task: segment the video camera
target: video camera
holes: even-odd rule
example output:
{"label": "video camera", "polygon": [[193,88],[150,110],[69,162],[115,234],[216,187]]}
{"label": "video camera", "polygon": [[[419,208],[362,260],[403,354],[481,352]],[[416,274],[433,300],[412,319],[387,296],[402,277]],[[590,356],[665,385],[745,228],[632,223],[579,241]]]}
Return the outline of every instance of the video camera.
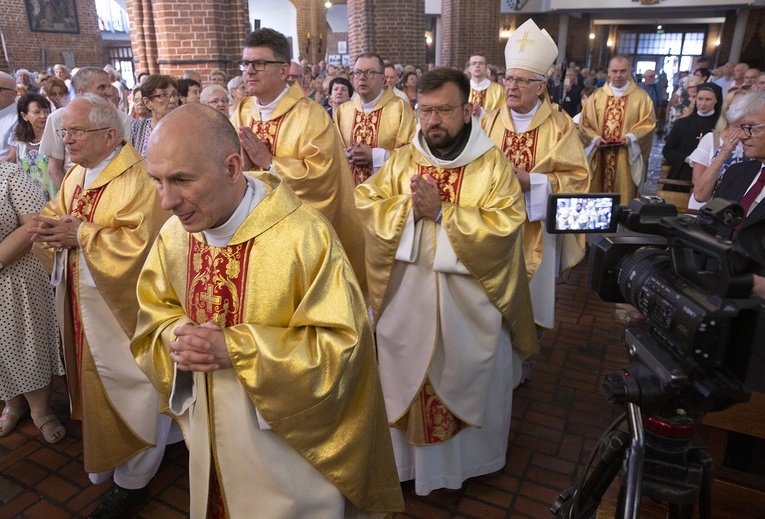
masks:
{"label": "video camera", "polygon": [[[630,354],[655,374],[644,380],[608,380],[606,389],[611,400],[636,402],[645,411],[658,411],[665,406],[676,412],[679,399],[688,407],[685,411],[696,417],[749,399],[748,389],[765,389],[763,378],[765,363],[765,307],[762,300],[751,296],[753,272],[762,268],[741,245],[718,237],[719,229],[738,226],[744,217],[741,206],[722,200],[714,200],[702,208],[698,216],[678,215],[676,208],[657,197],[642,197],[620,206],[618,195],[595,194],[591,195],[552,195],[548,203],[548,233],[611,233],[598,235],[590,243],[588,281],[590,288],[604,301],[630,303],[646,317],[646,330],[627,330],[627,341]],[[629,231],[614,234],[619,224]]]}
{"label": "video camera", "polygon": [[[547,229],[550,233],[599,233],[589,244],[588,286],[604,301],[631,303],[646,319],[645,328],[627,328],[624,339],[632,362],[621,371],[607,375],[603,385],[609,401],[625,404],[628,412],[605,432],[577,484],[561,494],[550,510],[559,519],[593,519],[603,495],[618,472],[622,473],[618,512],[624,517],[638,518],[640,494],[670,504],[670,517],[692,517],[694,502],[699,504],[699,518],[711,518],[711,488],[713,462],[697,434],[699,423],[706,413],[749,400],[751,390],[765,390],[765,301],[751,295],[754,272],[763,273],[765,253],[765,229],[732,241],[721,238],[739,225],[744,217],[742,207],[724,200],[713,200],[701,209],[699,216],[678,215],[675,207],[656,197],[642,197],[620,207],[618,194],[574,195],[552,195],[548,202]],[[599,460],[586,480],[584,478],[597,452]],[[614,233],[620,225],[626,232]]]}

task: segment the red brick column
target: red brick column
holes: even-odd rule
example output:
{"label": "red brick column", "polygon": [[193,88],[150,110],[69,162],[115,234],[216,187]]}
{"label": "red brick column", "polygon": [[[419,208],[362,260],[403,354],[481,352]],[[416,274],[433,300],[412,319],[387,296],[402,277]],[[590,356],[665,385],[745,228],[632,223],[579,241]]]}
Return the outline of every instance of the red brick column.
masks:
{"label": "red brick column", "polygon": [[364,52],[375,52],[396,63],[419,65],[424,65],[426,52],[425,33],[425,7],[424,0],[347,0],[349,24],[349,53],[352,59]]}
{"label": "red brick column", "polygon": [[181,0],[126,0],[131,26],[131,36],[136,72],[144,71],[182,76],[183,70],[196,69],[205,79],[211,70],[220,68],[225,70],[230,77],[240,74],[235,63],[240,59],[243,40],[250,30],[247,0],[208,0],[189,2]]}
{"label": "red brick column", "polygon": [[442,44],[441,49],[441,65],[463,69],[470,56],[476,54],[485,56],[489,64],[497,64],[505,59],[497,53],[497,42],[499,38],[500,0],[485,0],[479,3],[472,0],[442,0],[441,31]]}

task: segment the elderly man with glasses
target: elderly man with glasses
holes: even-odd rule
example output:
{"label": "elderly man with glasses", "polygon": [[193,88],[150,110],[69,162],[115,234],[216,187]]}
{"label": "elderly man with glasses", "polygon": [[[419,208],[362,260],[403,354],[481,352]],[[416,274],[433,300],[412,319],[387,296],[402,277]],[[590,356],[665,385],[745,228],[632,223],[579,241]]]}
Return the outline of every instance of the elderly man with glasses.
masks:
{"label": "elderly man with glasses", "polygon": [[505,105],[498,111],[488,113],[480,122],[491,139],[503,152],[511,162],[525,196],[527,220],[523,230],[524,255],[530,282],[535,321],[539,327],[554,328],[555,286],[557,275],[583,258],[585,242],[582,235],[550,235],[545,231],[547,202],[549,194],[568,193],[587,193],[589,185],[589,166],[572,119],[565,113],[553,107],[547,93],[545,73],[559,54],[557,46],[547,32],[539,28],[533,20],[527,20],[510,38],[506,46]]}
{"label": "elderly man with glasses", "polygon": [[270,170],[281,176],[303,201],[316,209],[329,220],[341,241],[361,285],[364,290],[364,250],[361,226],[357,212],[353,204],[353,179],[338,136],[329,116],[321,106],[306,97],[299,84],[288,85],[290,46],[284,34],[265,28],[250,33],[244,42],[243,57],[239,64],[246,84],[255,96],[243,99],[230,119],[239,132],[245,170]]}
{"label": "elderly man with glasses", "polygon": [[169,215],[162,209],[157,191],[140,154],[126,141],[119,111],[108,101],[92,93],[78,97],[62,110],[60,135],[75,166],[66,177],[57,196],[35,218],[36,226],[32,229],[35,253],[52,269],[52,281],[62,308],[58,318],[64,337],[64,357],[73,419],[82,420],[84,466],[93,484],[114,480],[115,488],[90,518],[132,517],[148,496],[146,487],[160,466],[172,420],[159,414],[160,402],[152,385],[139,369],[130,352],[130,340],[135,330],[138,309],[136,287],[139,271],[157,234]]}
{"label": "elderly man with glasses", "polygon": [[[57,186],[61,185],[64,175],[75,163],[71,160],[63,140],[59,135],[59,131],[62,127],[63,108],[51,113],[46,122],[45,130],[41,141],[39,153],[48,156],[49,162],[48,170],[51,177]],[[111,85],[108,73],[97,67],[81,67],[74,76],[71,84],[76,96],[87,94],[95,94],[109,100],[111,93]],[[123,136],[127,141],[131,141],[133,119],[126,113],[120,111],[119,116],[122,122]]]}
{"label": "elderly man with glasses", "polygon": [[426,73],[416,82],[419,126],[411,144],[398,149],[376,174],[356,188],[356,203],[365,226],[370,300],[376,325],[379,368],[400,480],[414,480],[415,491],[422,496],[438,488],[458,489],[467,478],[498,471],[506,464],[513,387],[519,377],[521,360],[535,353],[537,346],[520,230],[526,217],[522,190],[509,162],[473,119],[469,80],[462,72],[442,67]]}
{"label": "elderly man with glasses", "polygon": [[380,168],[392,151],[411,142],[416,126],[416,119],[409,103],[396,96],[391,88],[385,85],[384,62],[379,55],[372,53],[364,53],[357,58],[352,74],[355,89],[358,94],[351,102],[347,102],[337,107],[334,117],[356,185],[362,183]]}

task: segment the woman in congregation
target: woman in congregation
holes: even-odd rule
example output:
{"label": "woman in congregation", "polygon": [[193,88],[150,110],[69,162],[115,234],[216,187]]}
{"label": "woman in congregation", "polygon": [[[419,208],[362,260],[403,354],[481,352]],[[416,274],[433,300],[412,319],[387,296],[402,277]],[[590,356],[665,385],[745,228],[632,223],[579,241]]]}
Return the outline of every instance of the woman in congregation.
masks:
{"label": "woman in congregation", "polygon": [[60,340],[49,275],[38,259],[30,252],[31,246],[29,230],[34,222],[32,218],[45,206],[43,195],[17,164],[0,163],[0,317],[0,399],[4,400],[4,408],[0,417],[0,437],[8,435],[28,413],[48,443],[57,443],[65,437],[66,430],[50,407],[49,400],[53,375],[64,375],[64,369],[59,353]]}
{"label": "woman in congregation", "polygon": [[48,173],[48,157],[38,152],[45,128],[47,119],[51,112],[51,105],[49,100],[44,96],[38,93],[28,93],[20,98],[17,105],[18,120],[7,160],[19,164],[38,189],[46,202],[56,195],[58,188]]}
{"label": "woman in congregation", "polygon": [[239,102],[246,97],[246,89],[242,75],[233,78],[229,81],[227,87],[231,101],[229,105],[229,115],[232,115]]}
{"label": "woman in congregation", "polygon": [[146,109],[152,114],[147,118],[134,119],[132,125],[131,145],[145,158],[151,130],[157,125],[162,118],[179,105],[178,88],[178,82],[174,77],[167,75],[154,74],[145,78],[140,86],[141,96],[141,101]]}
{"label": "woman in congregation", "polygon": [[69,91],[65,82],[56,77],[51,77],[45,84],[45,91],[47,97],[53,106],[53,110],[55,110],[66,106],[69,101]]}
{"label": "woman in congregation", "polygon": [[330,81],[329,88],[329,94],[327,111],[334,120],[334,110],[341,104],[348,101],[353,96],[354,90],[349,80],[341,77],[336,77]]}
{"label": "woman in congregation", "polygon": [[[690,155],[695,150],[703,136],[714,129],[720,114],[723,99],[721,87],[713,83],[705,83],[698,86],[694,113],[680,119],[676,120],[667,138],[666,143],[662,151],[664,157],[670,165],[670,169],[667,179],[688,181],[692,181],[692,169]],[[690,192],[689,187],[669,185],[666,189],[676,191]]]}
{"label": "woman in congregation", "polygon": [[229,116],[229,96],[227,90],[222,86],[216,84],[205,87],[200,94],[200,102],[209,106],[217,110],[223,114],[228,118]]}
{"label": "woman in congregation", "polygon": [[725,98],[720,116],[713,132],[708,133],[702,138],[697,147],[690,156],[693,172],[693,194],[689,202],[689,209],[698,209],[713,197],[716,189],[728,168],[733,164],[750,160],[744,153],[742,140],[743,132],[737,123],[745,114],[745,104],[739,104],[731,107],[736,100],[746,95],[747,90],[735,88],[730,90]]}

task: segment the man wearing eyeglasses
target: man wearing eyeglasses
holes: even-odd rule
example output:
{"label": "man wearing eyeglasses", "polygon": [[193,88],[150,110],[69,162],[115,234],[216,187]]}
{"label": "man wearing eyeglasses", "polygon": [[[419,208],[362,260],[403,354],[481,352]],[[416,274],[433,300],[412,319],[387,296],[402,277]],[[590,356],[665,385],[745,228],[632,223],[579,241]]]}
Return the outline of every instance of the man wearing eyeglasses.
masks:
{"label": "man wearing eyeglasses", "polygon": [[170,214],[161,209],[159,197],[142,158],[124,137],[119,111],[108,101],[94,94],[85,94],[76,98],[62,110],[60,136],[76,166],[69,171],[57,195],[35,219],[37,225],[31,230],[35,253],[52,269],[52,279],[61,311],[58,317],[64,340],[64,357],[73,419],[82,420],[84,466],[93,484],[114,480],[116,487],[90,518],[134,517],[134,512],[148,496],[146,486],[159,468],[172,419],[159,414],[159,400],[150,382],[139,369],[130,352],[130,342],[136,326],[137,305],[136,287],[139,271],[159,230]]}
{"label": "man wearing eyeglasses", "polygon": [[485,56],[475,55],[469,58],[468,69],[470,73],[470,83],[471,87],[470,100],[478,114],[482,114],[479,109],[483,109],[483,113],[499,109],[502,105],[503,97],[502,87],[497,83],[492,81],[488,76],[489,71]]}
{"label": "man wearing eyeglasses", "polygon": [[362,183],[380,168],[392,151],[411,142],[416,126],[416,119],[409,103],[397,97],[389,87],[385,85],[385,71],[383,59],[375,53],[364,53],[357,58],[352,72],[354,85],[358,96],[336,108],[334,118],[356,184]]}
{"label": "man wearing eyeglasses", "polygon": [[415,491],[422,496],[437,488],[460,488],[466,478],[497,471],[505,465],[513,386],[519,382],[522,360],[538,351],[521,240],[521,228],[525,218],[523,192],[509,162],[473,119],[469,81],[461,71],[441,68],[426,73],[416,82],[419,126],[412,143],[396,150],[377,173],[356,188],[356,203],[365,226],[370,300],[376,324],[379,368],[400,480],[415,480]]}
{"label": "man wearing eyeglasses", "polygon": [[9,139],[17,125],[18,119],[16,101],[16,82],[12,75],[0,71],[0,160],[3,160],[10,153]]}
{"label": "man wearing eyeglasses", "polygon": [[567,193],[587,193],[589,185],[589,167],[574,124],[567,114],[554,108],[548,96],[545,74],[558,55],[558,47],[546,31],[540,28],[530,18],[516,30],[506,45],[505,105],[499,111],[488,113],[481,121],[482,126],[492,140],[503,152],[512,164],[525,196],[527,220],[523,229],[524,255],[530,283],[535,322],[540,327],[553,328],[556,278],[566,269],[577,263],[584,257],[585,245],[583,235],[552,235],[545,232],[547,201],[550,194]]}
{"label": "man wearing eyeglasses", "polygon": [[285,35],[271,29],[263,28],[249,34],[244,43],[243,58],[239,65],[248,89],[254,93],[254,97],[245,98],[236,108],[230,119],[240,134],[245,170],[270,170],[281,176],[300,198],[324,215],[332,224],[340,239],[361,285],[365,290],[363,235],[358,215],[353,203],[353,179],[338,136],[327,111],[314,101],[306,97],[300,85],[288,85],[290,47]]}
{"label": "man wearing eyeglasses", "polygon": [[[49,160],[48,172],[57,186],[61,185],[64,175],[75,163],[69,156],[67,149],[59,133],[62,127],[62,121],[63,107],[51,113],[47,120],[40,146],[40,153],[48,156]],[[72,88],[77,96],[92,93],[109,100],[111,93],[111,85],[109,76],[105,71],[95,67],[81,67],[72,80]],[[123,126],[123,136],[129,142],[131,138],[133,119],[126,113],[119,111]]]}
{"label": "man wearing eyeglasses", "polygon": [[729,108],[728,113],[744,114],[737,122],[741,129],[740,139],[743,145],[744,154],[751,160],[734,164],[727,169],[714,194],[714,198],[722,198],[739,203],[744,209],[746,215],[743,224],[735,231],[722,229],[723,238],[730,238],[737,232],[755,225],[762,225],[765,220],[765,205],[762,201],[765,196],[765,176],[763,172],[765,160],[765,91],[749,93],[735,100]]}
{"label": "man wearing eyeglasses", "polygon": [[590,160],[592,175],[590,191],[594,193],[618,193],[624,202],[636,197],[644,181],[656,123],[653,103],[647,93],[636,85],[632,78],[632,70],[629,58],[623,55],[615,55],[608,64],[608,83],[593,93],[583,108],[580,119],[580,139]]}

